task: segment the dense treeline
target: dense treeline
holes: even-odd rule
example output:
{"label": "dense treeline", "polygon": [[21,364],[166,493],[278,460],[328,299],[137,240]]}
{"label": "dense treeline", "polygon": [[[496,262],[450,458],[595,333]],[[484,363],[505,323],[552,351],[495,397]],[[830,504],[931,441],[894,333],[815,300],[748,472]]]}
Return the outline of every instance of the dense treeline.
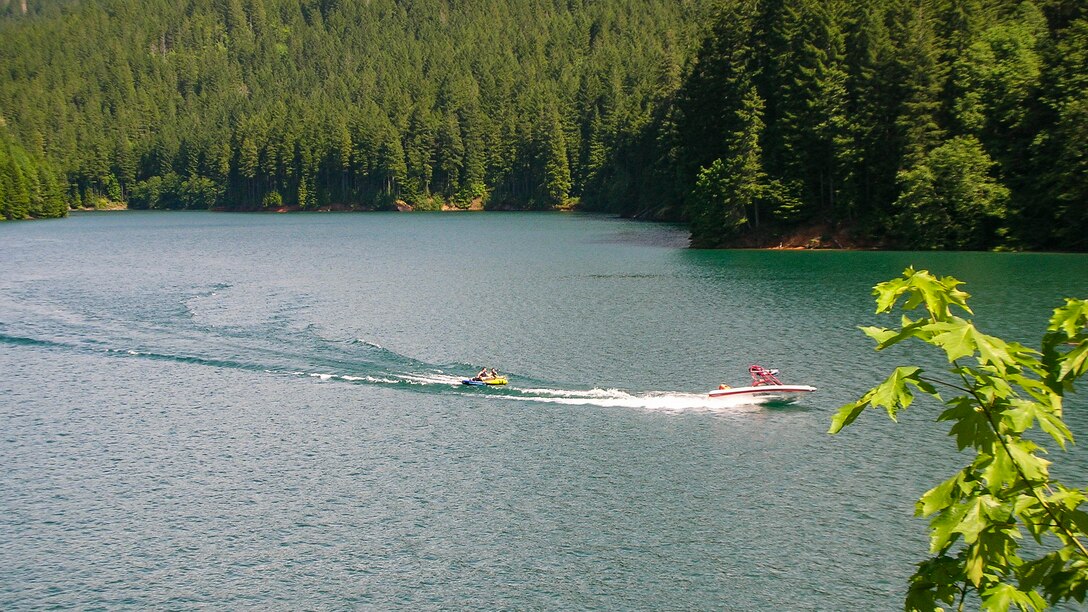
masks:
{"label": "dense treeline", "polygon": [[0,122],[0,220],[57,217],[66,216],[68,208],[64,198],[63,182],[52,165],[42,159],[33,157],[12,138],[3,122]]}
{"label": "dense treeline", "polygon": [[390,208],[399,199],[421,208],[485,201],[490,208],[545,208],[576,201],[585,209],[690,221],[695,246],[761,244],[796,228],[813,227],[863,243],[914,248],[1017,248],[1088,249],[1088,5],[1081,0],[484,0],[467,4],[440,0],[84,0],[0,1],[0,115],[12,131],[7,156],[57,167],[65,199],[75,207],[116,200],[138,208]]}
{"label": "dense treeline", "polygon": [[[788,231],[802,224],[852,229],[855,240],[915,248],[1021,248],[1088,249],[1088,4],[1080,0],[736,0],[723,3],[680,88],[642,134],[621,144],[607,179],[586,195],[587,203],[629,214],[642,214],[666,203],[683,207],[696,245],[717,246]],[[630,167],[644,168],[639,176],[622,171]]]}
{"label": "dense treeline", "polygon": [[613,142],[628,139],[650,122],[652,110],[679,84],[680,69],[697,39],[698,3],[654,0],[484,0],[464,3],[445,0],[102,0],[37,2],[0,4],[0,112],[30,154],[53,160],[65,173],[68,199],[75,205],[89,205],[106,198],[138,208],[223,208],[250,210],[273,207],[378,209],[402,199],[420,208],[485,199],[491,208],[544,208],[571,201],[604,163]]}

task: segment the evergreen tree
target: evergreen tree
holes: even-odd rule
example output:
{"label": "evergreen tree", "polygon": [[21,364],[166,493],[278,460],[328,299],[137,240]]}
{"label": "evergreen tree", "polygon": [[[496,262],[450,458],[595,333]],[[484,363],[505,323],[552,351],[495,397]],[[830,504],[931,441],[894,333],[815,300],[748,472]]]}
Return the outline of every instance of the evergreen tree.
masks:
{"label": "evergreen tree", "polygon": [[551,206],[563,204],[567,200],[571,186],[571,177],[565,136],[559,121],[558,115],[553,115],[549,128],[546,133],[544,148],[544,190],[545,202]]}
{"label": "evergreen tree", "polygon": [[899,49],[897,71],[903,89],[902,93],[903,101],[895,122],[903,144],[901,168],[910,168],[926,158],[929,152],[938,146],[945,136],[945,129],[940,125],[941,109],[941,93],[945,86],[947,70],[941,59],[942,52],[936,37],[934,21],[925,4],[920,2],[904,7],[894,15]]}
{"label": "evergreen tree", "polygon": [[[1035,239],[1051,248],[1088,249],[1088,69],[1088,16],[1073,22],[1061,31],[1059,39],[1052,52],[1053,64],[1044,78],[1049,86],[1043,100],[1044,115],[1049,121],[1032,144],[1032,162],[1028,167],[1039,178],[1027,193],[1034,205],[1024,207],[1024,224],[1045,235]],[[1045,236],[1046,228],[1052,228],[1052,237]]]}
{"label": "evergreen tree", "polygon": [[717,159],[708,167],[701,170],[691,197],[691,212],[692,244],[697,247],[718,246],[734,236],[744,227],[758,229],[760,222],[760,205],[777,197],[778,186],[769,182],[762,164],[762,152],[759,142],[764,126],[762,119],[763,102],[753,87],[749,89],[742,108],[737,112],[740,129],[732,135],[727,144],[725,159]]}
{"label": "evergreen tree", "polygon": [[849,172],[852,182],[848,189],[854,202],[852,207],[871,224],[878,223],[880,218],[887,214],[891,202],[896,194],[894,186],[899,158],[888,152],[897,150],[897,137],[894,120],[898,103],[894,69],[896,52],[886,22],[888,11],[886,3],[881,0],[872,0],[856,4],[853,16],[847,21],[848,108],[848,114],[852,119],[856,156],[854,166]]}

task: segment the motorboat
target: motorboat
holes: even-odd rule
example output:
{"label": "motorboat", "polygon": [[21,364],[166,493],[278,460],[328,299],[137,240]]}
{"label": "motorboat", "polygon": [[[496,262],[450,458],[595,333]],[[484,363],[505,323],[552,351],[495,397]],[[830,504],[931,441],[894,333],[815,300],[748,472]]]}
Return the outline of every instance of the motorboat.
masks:
{"label": "motorboat", "polygon": [[768,369],[758,365],[751,365],[748,370],[752,380],[750,386],[732,387],[723,384],[717,389],[709,392],[709,398],[756,398],[762,400],[791,400],[808,393],[816,391],[816,387],[805,385],[785,385],[777,377],[780,372],[776,369]]}

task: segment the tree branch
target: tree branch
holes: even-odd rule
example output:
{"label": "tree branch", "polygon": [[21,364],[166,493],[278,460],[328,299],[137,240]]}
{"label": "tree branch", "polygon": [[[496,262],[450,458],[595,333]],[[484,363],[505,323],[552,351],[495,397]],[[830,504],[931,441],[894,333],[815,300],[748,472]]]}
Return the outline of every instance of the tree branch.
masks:
{"label": "tree branch", "polygon": [[[1026,483],[1031,494],[1040,504],[1059,529],[1084,555],[1088,557],[1088,550],[1085,546],[1056,514],[1050,504],[1040,496],[1037,490],[1039,486],[1045,486],[1049,489],[1049,482],[1044,482],[1038,485],[1026,476],[1021,466],[1010,451],[1006,440],[999,430],[992,411],[992,405],[988,405],[974,388],[964,389],[973,396],[984,414],[988,423],[1004,451],[1008,456],[1022,482]],[[971,385],[961,370],[960,375],[966,385]],[[959,364],[954,360],[953,362],[958,368]]]}

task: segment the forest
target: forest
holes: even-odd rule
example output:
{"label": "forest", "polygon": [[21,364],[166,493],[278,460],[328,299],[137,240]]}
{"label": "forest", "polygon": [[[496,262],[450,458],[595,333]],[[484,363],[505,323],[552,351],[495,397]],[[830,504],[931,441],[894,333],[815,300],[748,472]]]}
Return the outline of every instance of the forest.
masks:
{"label": "forest", "polygon": [[92,0],[72,2],[30,0],[25,14],[16,2],[0,8],[0,111],[23,149],[56,165],[66,178],[67,196],[75,206],[93,207],[102,199],[126,202],[131,208],[316,209],[389,209],[400,199],[419,209],[484,202],[488,208],[545,209],[573,201],[614,142],[648,124],[652,109],[678,86],[681,67],[697,38],[698,3],[655,0],[484,0],[468,3],[439,0],[183,0]]}
{"label": "forest", "polygon": [[65,216],[69,209],[65,196],[62,179],[51,165],[41,158],[33,158],[21,147],[16,143],[4,125],[0,122],[0,220],[58,217]]}
{"label": "forest", "polygon": [[0,191],[0,215],[7,218],[64,214],[65,206],[94,208],[116,201],[133,208],[255,210],[389,210],[400,201],[420,210],[481,205],[488,209],[575,209],[689,223],[695,247],[763,246],[799,228],[818,227],[855,245],[889,248],[1088,250],[1088,8],[1082,0],[680,0],[483,0],[469,4],[442,0],[181,0],[0,0]]}
{"label": "forest", "polygon": [[[855,243],[910,249],[1029,249],[1084,250],[1088,247],[1088,4],[1080,0],[999,1],[987,0],[861,0],[740,0],[720,4],[710,30],[684,74],[682,85],[640,139],[623,144],[613,158],[654,170],[635,179],[625,194],[602,197],[602,205],[622,205],[621,210],[649,210],[663,202],[680,203],[696,246],[726,246],[746,237],[787,233],[791,227],[819,225],[848,231]],[[601,185],[613,188],[628,181],[606,179]]]}

